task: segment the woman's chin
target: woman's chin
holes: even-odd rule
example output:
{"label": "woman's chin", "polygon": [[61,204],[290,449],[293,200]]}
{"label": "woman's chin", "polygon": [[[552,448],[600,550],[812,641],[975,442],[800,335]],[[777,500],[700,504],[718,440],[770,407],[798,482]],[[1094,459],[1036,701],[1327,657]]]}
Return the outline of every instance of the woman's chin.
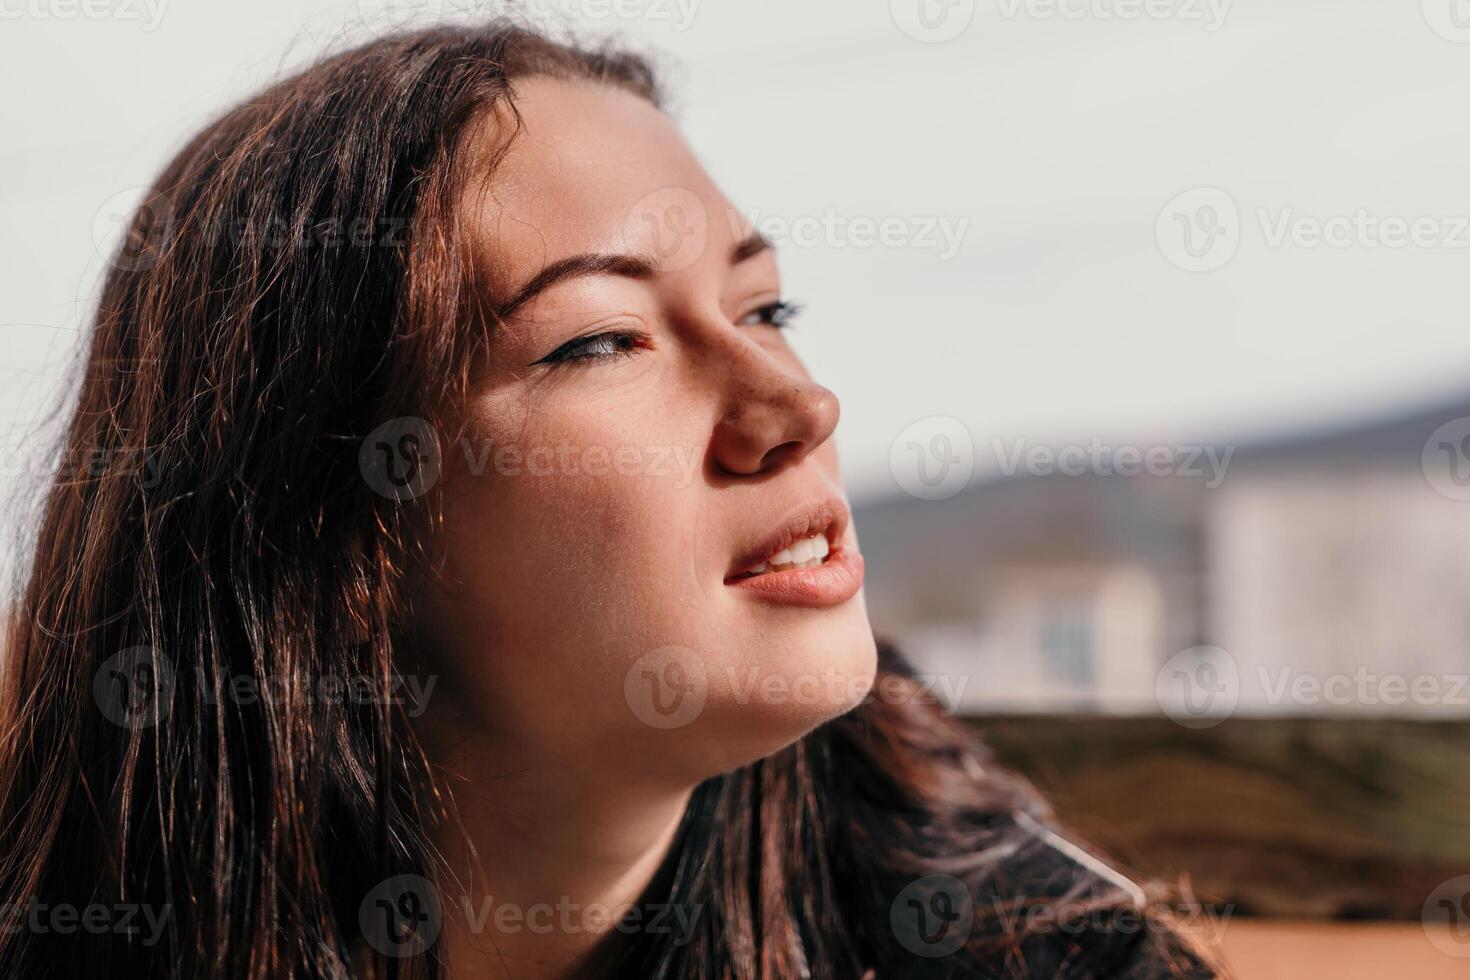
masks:
{"label": "woman's chin", "polygon": [[847,630],[837,635],[830,633],[793,650],[783,643],[741,663],[727,662],[710,675],[707,701],[699,717],[681,739],[669,739],[669,745],[700,754],[699,768],[708,776],[739,767],[779,752],[816,728],[862,703],[872,690],[877,668],[876,642],[865,620],[861,631]]}

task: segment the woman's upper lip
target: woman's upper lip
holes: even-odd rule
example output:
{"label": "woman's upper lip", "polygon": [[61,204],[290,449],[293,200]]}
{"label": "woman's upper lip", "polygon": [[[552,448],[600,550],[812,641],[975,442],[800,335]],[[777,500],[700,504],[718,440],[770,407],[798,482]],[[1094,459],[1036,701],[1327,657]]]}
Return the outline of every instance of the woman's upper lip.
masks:
{"label": "woman's upper lip", "polygon": [[833,547],[842,541],[850,521],[850,512],[844,501],[834,496],[808,502],[789,512],[772,533],[738,554],[727,576],[728,581],[760,564],[801,538],[822,533]]}

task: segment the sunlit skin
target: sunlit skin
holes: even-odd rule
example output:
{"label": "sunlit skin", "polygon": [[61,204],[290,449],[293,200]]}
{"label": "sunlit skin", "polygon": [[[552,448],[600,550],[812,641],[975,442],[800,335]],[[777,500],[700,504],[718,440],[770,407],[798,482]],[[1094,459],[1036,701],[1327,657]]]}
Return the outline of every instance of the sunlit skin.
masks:
{"label": "sunlit skin", "polygon": [[[502,303],[572,256],[612,256],[552,282],[508,314],[476,383],[465,443],[445,446],[444,523],[434,542],[441,575],[420,582],[413,605],[425,662],[441,678],[421,725],[430,755],[446,774],[477,862],[457,833],[441,843],[465,881],[442,886],[446,909],[442,945],[454,976],[559,977],[612,923],[604,916],[553,917],[550,929],[496,928],[493,911],[502,905],[616,906],[636,899],[663,858],[688,795],[700,780],[775,752],[864,697],[875,671],[874,643],[860,590],[861,562],[839,486],[832,436],[840,413],[835,395],[810,379],[776,322],[785,316],[776,258],[712,183],[668,117],[635,95],[589,83],[533,78],[518,82],[516,103],[525,126],[480,192],[463,202],[482,262]],[[795,516],[810,512],[834,551],[819,570],[782,572],[754,588],[737,568]],[[665,709],[678,690],[703,692],[703,707],[671,728],[651,722],[646,698],[658,684]],[[493,896],[492,919],[478,932],[464,922],[461,884],[477,912]],[[671,228],[697,230],[674,245]]]}

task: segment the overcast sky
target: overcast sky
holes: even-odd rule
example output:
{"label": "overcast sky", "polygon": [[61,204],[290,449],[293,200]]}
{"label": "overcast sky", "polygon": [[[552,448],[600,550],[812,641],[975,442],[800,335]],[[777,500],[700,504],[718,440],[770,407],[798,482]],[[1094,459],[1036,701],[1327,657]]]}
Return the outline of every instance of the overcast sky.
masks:
{"label": "overcast sky", "polygon": [[[778,244],[790,295],[807,305],[794,339],[816,374],[843,398],[842,450],[858,497],[892,491],[889,451],[901,430],[930,415],[959,418],[982,447],[993,439],[1181,444],[1366,413],[1470,389],[1470,341],[1465,302],[1470,253],[1466,92],[1470,90],[1470,8],[1456,21],[1453,0],[1014,0],[735,0],[547,0],[531,5],[589,31],[613,31],[662,54],[679,118],[716,179]],[[186,0],[0,0],[0,218],[1,440],[8,454],[0,492],[12,487],[37,411],[51,403],[94,295],[111,218],[209,115],[330,44],[387,25],[377,4]],[[416,4],[428,15],[471,8],[474,0]]]}

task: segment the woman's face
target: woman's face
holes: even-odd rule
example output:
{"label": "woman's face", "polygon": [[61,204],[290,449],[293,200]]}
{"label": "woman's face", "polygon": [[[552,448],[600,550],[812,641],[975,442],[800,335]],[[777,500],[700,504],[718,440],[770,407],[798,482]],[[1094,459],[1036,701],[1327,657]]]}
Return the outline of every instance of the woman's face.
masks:
{"label": "woman's face", "polygon": [[528,756],[684,781],[706,777],[774,751],[863,698],[874,676],[875,650],[861,591],[862,564],[838,481],[832,434],[840,413],[835,395],[811,380],[786,340],[776,259],[709,179],[665,114],[635,95],[592,83],[532,78],[516,86],[523,128],[495,167],[488,189],[465,198],[481,264],[506,317],[475,387],[465,440],[445,446],[444,520],[436,546],[444,574],[421,589],[419,618],[461,717]]}

